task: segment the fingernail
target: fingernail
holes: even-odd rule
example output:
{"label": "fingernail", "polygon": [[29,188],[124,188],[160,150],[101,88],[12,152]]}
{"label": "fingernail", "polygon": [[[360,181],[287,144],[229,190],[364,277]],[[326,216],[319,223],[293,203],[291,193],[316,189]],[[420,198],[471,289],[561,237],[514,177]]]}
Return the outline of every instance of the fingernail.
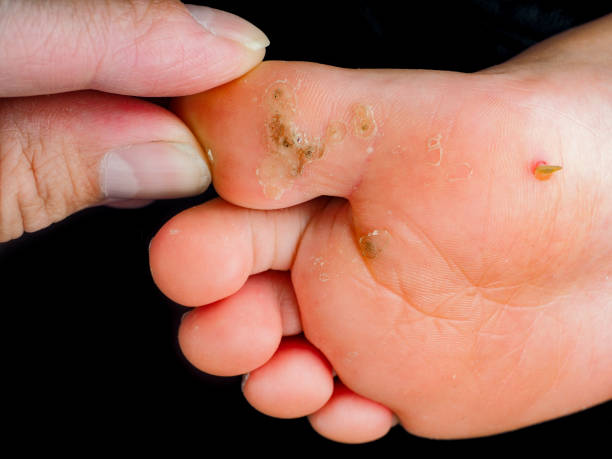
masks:
{"label": "fingernail", "polygon": [[209,185],[211,181],[211,175],[206,163],[198,151],[188,144],[165,142],[152,142],[148,143],[131,145],[111,150],[105,154],[100,164],[100,186],[105,198],[155,199],[174,198],[196,195],[204,191]]}
{"label": "fingernail", "polygon": [[235,41],[252,50],[259,50],[267,47],[270,43],[266,35],[259,29],[247,21],[233,14],[208,7],[188,4],[185,4],[188,10],[197,22],[203,26],[208,31],[214,35]]}

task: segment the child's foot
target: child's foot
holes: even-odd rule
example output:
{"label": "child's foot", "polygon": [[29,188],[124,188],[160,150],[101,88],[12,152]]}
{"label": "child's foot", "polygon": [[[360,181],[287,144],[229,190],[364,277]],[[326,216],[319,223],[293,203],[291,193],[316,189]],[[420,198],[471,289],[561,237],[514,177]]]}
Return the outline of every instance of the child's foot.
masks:
{"label": "child's foot", "polygon": [[[222,375],[248,373],[243,392],[254,407],[279,418],[309,415],[314,428],[324,435],[340,441],[361,442],[383,436],[397,418],[408,431],[429,437],[464,437],[491,434],[547,420],[612,398],[612,141],[612,89],[610,71],[575,65],[549,75],[519,67],[473,75],[419,71],[351,71],[304,63],[266,63],[239,80],[209,92],[181,100],[176,107],[208,151],[216,189],[222,197],[177,215],[162,228],[151,244],[151,266],[155,281],[172,300],[191,306],[207,305],[187,315],[180,328],[180,344],[187,358],[202,371]],[[332,381],[332,367],[344,385]],[[537,168],[543,162],[563,169]]]}

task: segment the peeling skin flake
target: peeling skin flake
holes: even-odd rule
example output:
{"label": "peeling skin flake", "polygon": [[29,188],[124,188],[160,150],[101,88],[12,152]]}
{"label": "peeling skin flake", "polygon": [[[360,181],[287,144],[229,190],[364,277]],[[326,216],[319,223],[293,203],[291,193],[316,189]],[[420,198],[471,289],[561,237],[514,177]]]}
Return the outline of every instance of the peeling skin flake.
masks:
{"label": "peeling skin flake", "polygon": [[361,254],[364,258],[372,260],[378,257],[383,251],[389,240],[389,233],[385,230],[378,230],[376,229],[359,238],[358,243]]}
{"label": "peeling skin flake", "polygon": [[372,107],[360,104],[356,104],[352,109],[353,117],[352,115],[353,132],[356,137],[365,138],[371,138],[377,133],[377,126],[373,112]]}

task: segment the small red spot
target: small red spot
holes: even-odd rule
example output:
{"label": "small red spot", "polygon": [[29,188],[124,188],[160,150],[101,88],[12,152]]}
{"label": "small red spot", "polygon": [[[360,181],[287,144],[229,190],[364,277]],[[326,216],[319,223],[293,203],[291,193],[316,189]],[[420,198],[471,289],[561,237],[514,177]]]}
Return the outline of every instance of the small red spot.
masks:
{"label": "small red spot", "polygon": [[540,160],[532,162],[530,169],[531,173],[534,174],[537,167],[541,165],[546,165],[547,163],[547,162],[543,160]]}

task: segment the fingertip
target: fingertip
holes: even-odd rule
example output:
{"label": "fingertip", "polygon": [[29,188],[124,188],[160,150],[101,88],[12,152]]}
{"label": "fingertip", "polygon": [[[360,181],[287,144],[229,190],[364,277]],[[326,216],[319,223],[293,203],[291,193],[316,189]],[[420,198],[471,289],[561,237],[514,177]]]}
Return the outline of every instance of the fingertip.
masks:
{"label": "fingertip", "polygon": [[211,176],[209,168],[203,157],[200,147],[194,141],[185,143],[161,141],[124,145],[106,152],[100,160],[98,178],[101,191],[105,197],[113,199],[166,199],[197,195],[205,191],[211,183]]}
{"label": "fingertip", "polygon": [[270,43],[268,37],[258,28],[244,19],[231,13],[204,6],[189,4],[185,4],[185,6],[194,19],[207,30],[214,35],[238,42],[249,50],[258,51],[266,48]]}
{"label": "fingertip", "polygon": [[[173,55],[182,55],[188,58],[181,61],[167,76],[161,85],[157,85],[171,96],[181,96],[199,93],[224,84],[244,75],[263,61],[269,41],[268,37],[257,27],[245,19],[232,13],[205,6],[185,4],[191,24],[177,25],[173,27],[183,33],[185,37],[181,41],[182,53]],[[171,47],[166,45],[165,51],[171,54]],[[201,29],[193,28],[193,24],[197,24]],[[164,86],[171,88],[170,93]]]}
{"label": "fingertip", "polygon": [[[110,46],[121,49],[111,54],[113,59],[105,60],[92,82],[93,89],[124,94],[153,97],[174,97],[200,93],[232,81],[245,74],[262,62],[269,42],[263,33],[247,21],[232,14],[206,7],[195,6],[199,9],[213,11],[208,20],[199,20],[190,10],[176,11],[171,9],[171,16],[161,8],[153,8],[155,26],[141,34],[139,47],[146,47],[146,53],[135,54],[137,46],[128,47],[116,43],[122,31],[110,40]],[[124,77],[119,81],[116,74],[120,69],[131,74],[129,80]],[[234,22],[241,25],[225,25]]]}
{"label": "fingertip", "polygon": [[[138,96],[177,96],[201,92],[239,77],[262,61],[269,40],[263,33],[247,21],[229,13],[204,7],[194,7],[198,12],[192,13],[181,3],[174,0],[161,0],[153,2],[48,2],[39,6],[34,2],[10,2],[3,10],[4,27],[0,31],[0,38],[15,40],[15,46],[7,47],[0,64],[0,94],[4,96],[27,96],[90,89],[119,94]],[[36,65],[22,65],[26,61]]]}

